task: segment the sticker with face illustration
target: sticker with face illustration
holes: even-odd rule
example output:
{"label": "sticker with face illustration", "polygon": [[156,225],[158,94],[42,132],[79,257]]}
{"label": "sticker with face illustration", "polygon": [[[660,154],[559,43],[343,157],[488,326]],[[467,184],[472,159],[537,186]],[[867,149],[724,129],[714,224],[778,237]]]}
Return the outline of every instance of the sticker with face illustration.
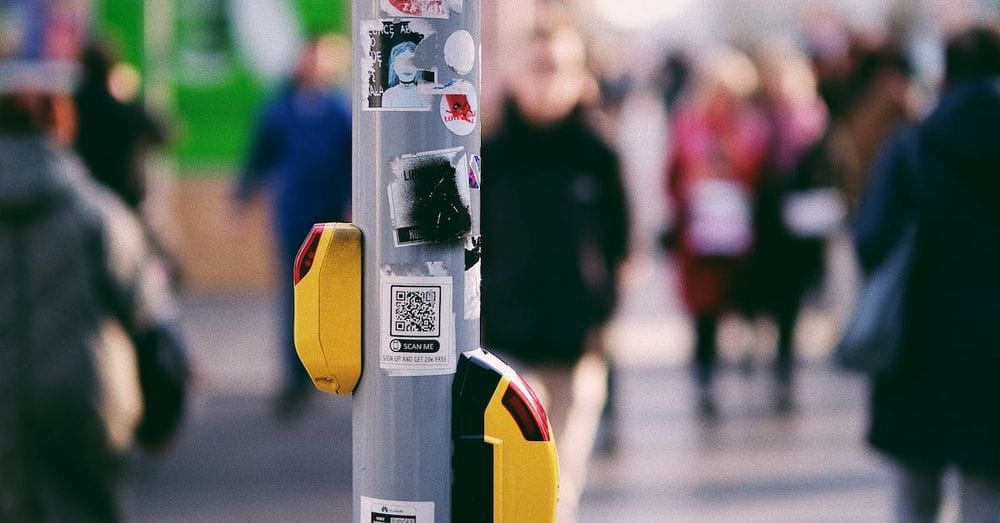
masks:
{"label": "sticker with face illustration", "polygon": [[463,80],[454,80],[438,91],[441,95],[440,112],[442,120],[449,130],[459,136],[466,136],[472,133],[479,119],[479,102],[475,88],[470,82]]}
{"label": "sticker with face illustration", "polygon": [[418,45],[434,32],[428,22],[420,20],[378,20],[361,22],[362,49],[364,54],[362,59],[364,110],[405,111],[427,111],[431,110],[433,99],[425,90],[436,83],[436,70],[419,68],[415,62]]}

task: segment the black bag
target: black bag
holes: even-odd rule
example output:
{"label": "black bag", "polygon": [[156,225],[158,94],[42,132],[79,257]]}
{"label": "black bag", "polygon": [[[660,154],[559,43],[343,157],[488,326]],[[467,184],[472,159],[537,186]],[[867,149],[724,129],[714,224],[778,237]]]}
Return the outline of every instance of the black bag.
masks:
{"label": "black bag", "polygon": [[[168,445],[179,428],[185,413],[190,375],[190,368],[185,344],[175,324],[162,322],[151,327],[140,328],[133,324],[128,304],[116,292],[109,273],[100,266],[94,265],[94,278],[109,309],[127,331],[136,351],[140,387],[143,398],[143,416],[136,430],[136,438],[141,445],[150,451],[159,451]],[[92,260],[105,260],[103,231],[95,229],[88,239],[87,246]]]}
{"label": "black bag", "polygon": [[134,338],[137,353],[140,384],[143,396],[144,414],[137,431],[137,440],[146,448],[155,450],[163,447],[169,443],[177,431],[184,417],[190,371],[185,348],[179,333],[173,328],[166,326],[160,326],[149,330]]}
{"label": "black bag", "polygon": [[884,373],[896,367],[903,346],[906,329],[906,294],[913,268],[919,229],[914,219],[903,226],[900,236],[888,255],[866,279],[861,289],[842,338],[835,350],[834,357],[838,365],[846,369],[875,375]]}

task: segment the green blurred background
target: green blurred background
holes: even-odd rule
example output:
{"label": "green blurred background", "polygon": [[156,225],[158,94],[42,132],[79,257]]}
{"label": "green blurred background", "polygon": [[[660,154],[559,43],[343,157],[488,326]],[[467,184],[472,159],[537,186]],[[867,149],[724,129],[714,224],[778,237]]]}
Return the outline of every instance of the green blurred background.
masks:
{"label": "green blurred background", "polygon": [[253,2],[230,0],[95,0],[92,9],[96,34],[110,41],[126,62],[134,66],[145,80],[144,91],[152,108],[172,122],[174,136],[171,152],[182,177],[231,173],[239,164],[253,126],[249,124],[261,105],[262,99],[278,85],[292,59],[295,46],[309,36],[328,32],[345,33],[349,24],[349,2],[345,0],[268,0]]}

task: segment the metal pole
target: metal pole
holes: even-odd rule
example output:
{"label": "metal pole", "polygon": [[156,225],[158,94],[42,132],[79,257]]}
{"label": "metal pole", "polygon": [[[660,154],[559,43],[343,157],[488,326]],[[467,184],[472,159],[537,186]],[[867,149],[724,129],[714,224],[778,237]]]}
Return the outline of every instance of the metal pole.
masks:
{"label": "metal pole", "polygon": [[458,354],[479,347],[478,273],[474,265],[473,237],[478,245],[480,124],[479,119],[480,37],[479,0],[431,0],[412,2],[393,0],[353,0],[352,27],[354,46],[353,122],[353,220],[363,234],[364,275],[363,372],[353,400],[353,522],[371,523],[375,521],[451,522],[451,388]]}

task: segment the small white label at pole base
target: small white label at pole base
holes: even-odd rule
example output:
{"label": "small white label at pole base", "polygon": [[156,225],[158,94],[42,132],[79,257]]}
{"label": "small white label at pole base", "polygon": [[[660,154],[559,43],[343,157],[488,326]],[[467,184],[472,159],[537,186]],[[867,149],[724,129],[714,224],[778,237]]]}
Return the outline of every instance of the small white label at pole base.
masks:
{"label": "small white label at pole base", "polygon": [[434,523],[434,502],[424,502],[389,500],[360,496],[360,523]]}

